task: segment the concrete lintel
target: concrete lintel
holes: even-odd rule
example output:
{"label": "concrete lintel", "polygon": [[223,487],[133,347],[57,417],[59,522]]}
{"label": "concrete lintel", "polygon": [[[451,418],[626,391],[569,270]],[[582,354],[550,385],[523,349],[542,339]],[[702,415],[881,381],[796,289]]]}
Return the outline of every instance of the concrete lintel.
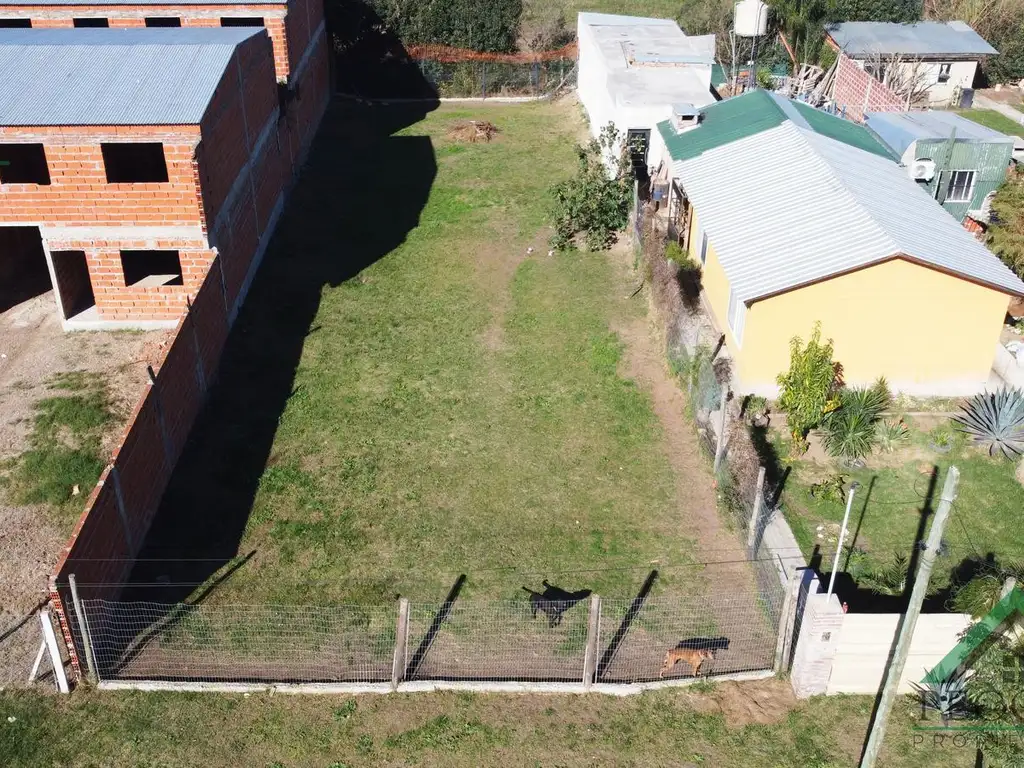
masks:
{"label": "concrete lintel", "polygon": [[44,240],[61,242],[66,241],[81,242],[98,241],[140,240],[149,241],[187,240],[202,243],[204,248],[208,248],[208,242],[202,227],[197,224],[196,226],[62,226],[39,226]]}

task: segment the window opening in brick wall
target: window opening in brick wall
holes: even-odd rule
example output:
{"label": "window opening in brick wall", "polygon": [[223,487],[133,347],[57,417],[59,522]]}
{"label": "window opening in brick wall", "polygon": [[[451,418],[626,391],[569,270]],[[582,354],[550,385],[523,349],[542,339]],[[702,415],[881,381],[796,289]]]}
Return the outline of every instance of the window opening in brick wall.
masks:
{"label": "window opening in brick wall", "polygon": [[76,28],[105,28],[109,27],[109,22],[107,18],[88,17],[86,18],[73,18],[73,26]]}
{"label": "window opening in brick wall", "polygon": [[43,185],[51,184],[43,143],[33,143],[31,144],[0,144],[0,184],[10,184],[19,183]]}
{"label": "window opening in brick wall", "polygon": [[182,268],[178,251],[148,250],[121,250],[120,254],[125,286],[130,287],[181,286],[183,282]]}
{"label": "window opening in brick wall", "polygon": [[224,17],[219,20],[222,27],[265,27],[264,20],[262,17]]}
{"label": "window opening in brick wall", "polygon": [[32,28],[31,20],[27,18],[6,18],[4,19],[0,19],[0,28]]}
{"label": "window opening in brick wall", "polygon": [[145,26],[152,28],[181,27],[181,19],[176,17],[147,17],[145,20]]}
{"label": "window opening in brick wall", "polygon": [[168,176],[162,143],[103,143],[101,147],[108,183],[131,183],[168,182]]}

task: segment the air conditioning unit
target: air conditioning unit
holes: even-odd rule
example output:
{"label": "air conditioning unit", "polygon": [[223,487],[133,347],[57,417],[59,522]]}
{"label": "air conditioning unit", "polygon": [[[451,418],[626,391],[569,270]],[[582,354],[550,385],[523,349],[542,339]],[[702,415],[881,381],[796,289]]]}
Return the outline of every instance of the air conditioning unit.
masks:
{"label": "air conditioning unit", "polygon": [[935,161],[925,159],[923,160],[916,160],[911,163],[909,167],[909,174],[912,179],[928,181],[934,177],[936,168]]}

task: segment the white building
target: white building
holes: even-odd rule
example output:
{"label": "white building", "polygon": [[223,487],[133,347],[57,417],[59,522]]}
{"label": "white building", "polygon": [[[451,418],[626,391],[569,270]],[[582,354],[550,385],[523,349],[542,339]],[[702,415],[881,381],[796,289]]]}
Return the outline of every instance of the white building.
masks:
{"label": "white building", "polygon": [[591,133],[596,137],[610,121],[623,134],[645,137],[648,143],[647,162],[663,157],[664,143],[655,125],[672,117],[674,107],[689,106],[700,108],[716,101],[711,82],[715,51],[715,35],[686,36],[673,20],[590,13],[580,13],[578,17],[578,94],[587,112]]}
{"label": "white building", "polygon": [[921,21],[908,24],[881,22],[844,22],[827,27],[828,39],[835,48],[842,51],[876,79],[881,79],[882,74],[878,69],[897,58],[905,72],[904,79],[915,82],[915,91],[924,91],[922,102],[931,106],[946,106],[962,89],[973,87],[979,63],[985,57],[999,53],[964,21]]}

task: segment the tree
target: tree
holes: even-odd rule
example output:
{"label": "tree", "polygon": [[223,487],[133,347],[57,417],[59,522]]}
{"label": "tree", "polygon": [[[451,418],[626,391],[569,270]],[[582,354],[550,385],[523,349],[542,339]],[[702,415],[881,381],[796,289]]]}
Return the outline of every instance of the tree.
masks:
{"label": "tree", "polygon": [[772,9],[777,27],[783,31],[796,56],[800,61],[813,63],[817,59],[821,43],[824,37],[823,24],[834,16],[836,0],[770,0],[769,4]]}
{"label": "tree", "polygon": [[841,384],[841,366],[833,360],[833,343],[831,339],[822,344],[820,322],[816,322],[806,347],[796,335],[791,341],[790,367],[788,371],[778,376],[777,381],[780,387],[779,406],[787,415],[787,424],[793,439],[794,454],[802,453],[806,448],[806,434],[819,425],[827,414],[836,409],[840,403],[838,395]]}
{"label": "tree", "polygon": [[922,13],[922,4],[920,0],[836,0],[833,12],[830,17],[829,21],[868,21],[905,23],[920,20]]}
{"label": "tree", "polygon": [[516,50],[520,22],[523,11],[523,0],[367,0],[380,17],[387,28],[407,44],[435,44],[491,52],[510,52]]}
{"label": "tree", "polygon": [[555,233],[551,242],[555,248],[571,247],[577,235],[583,234],[588,248],[595,250],[607,247],[614,239],[616,231],[623,229],[628,220],[634,182],[628,149],[622,146],[621,135],[610,122],[601,132],[598,138],[576,148],[578,163],[576,176],[558,184],[553,188]]}
{"label": "tree", "polygon": [[1019,276],[1024,277],[1024,172],[1017,170],[998,189],[992,201],[992,222],[987,233],[988,246]]}

